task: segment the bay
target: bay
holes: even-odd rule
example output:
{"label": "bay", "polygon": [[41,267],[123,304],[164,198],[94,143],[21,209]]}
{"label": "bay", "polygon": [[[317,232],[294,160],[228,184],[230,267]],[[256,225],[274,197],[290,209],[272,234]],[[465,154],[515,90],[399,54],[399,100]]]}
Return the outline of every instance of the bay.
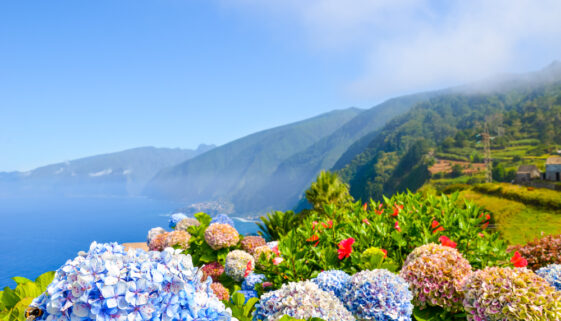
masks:
{"label": "bay", "polygon": [[[0,198],[0,285],[1,289],[6,286],[14,287],[15,283],[10,278],[14,276],[22,276],[33,280],[43,272],[55,270],[68,260],[74,258],[79,250],[87,251],[92,241],[103,242],[145,242],[148,229],[159,226],[167,229],[169,216],[176,209],[186,205],[137,197],[114,198],[110,197],[77,197],[75,198]],[[237,228],[241,234],[255,233],[257,229],[255,222],[241,218],[233,217]]]}

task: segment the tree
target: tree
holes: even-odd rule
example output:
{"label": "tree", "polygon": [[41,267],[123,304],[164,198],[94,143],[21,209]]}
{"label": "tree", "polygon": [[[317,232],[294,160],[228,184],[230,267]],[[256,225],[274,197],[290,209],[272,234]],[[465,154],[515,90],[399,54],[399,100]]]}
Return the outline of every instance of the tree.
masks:
{"label": "tree", "polygon": [[455,164],[452,166],[452,170],[451,175],[453,177],[458,177],[462,175],[463,173],[463,169],[461,165],[459,164]]}
{"label": "tree", "polygon": [[318,176],[315,182],[312,183],[310,188],[305,193],[306,197],[310,204],[312,204],[314,210],[323,213],[324,211],[324,205],[331,204],[338,206],[346,204],[355,201],[349,193],[349,186],[341,181],[337,174],[326,171],[322,171]]}

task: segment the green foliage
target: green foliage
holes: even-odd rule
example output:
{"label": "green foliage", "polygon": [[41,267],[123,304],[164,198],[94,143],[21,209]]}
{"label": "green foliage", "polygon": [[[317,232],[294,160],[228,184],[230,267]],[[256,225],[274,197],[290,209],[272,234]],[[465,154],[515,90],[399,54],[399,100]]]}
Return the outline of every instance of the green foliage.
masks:
{"label": "green foliage", "polygon": [[237,285],[232,293],[229,301],[223,301],[226,306],[232,310],[232,316],[236,318],[240,321],[252,321],[252,316],[256,303],[260,300],[257,298],[251,298],[246,301],[245,297],[242,293],[238,292],[240,289]]}
{"label": "green foliage", "polygon": [[332,173],[328,171],[322,171],[318,176],[315,182],[312,183],[310,187],[305,193],[306,197],[310,204],[312,204],[314,210],[321,213],[324,212],[324,206],[328,204],[332,204],[336,206],[344,206],[353,201],[353,200],[349,193],[348,185],[341,181],[336,173]]}
{"label": "green foliage", "polygon": [[33,299],[37,297],[43,293],[54,278],[55,272],[51,271],[43,274],[38,277],[34,281],[21,277],[17,277],[11,278],[18,284],[14,290],[6,286],[3,291],[0,291],[0,320],[11,321],[25,320],[25,311]]}
{"label": "green foliage", "polygon": [[420,321],[462,321],[466,320],[466,313],[452,313],[447,311],[440,307],[431,307],[421,310],[417,307],[414,307],[413,314],[415,320]]}
{"label": "green foliage", "polygon": [[258,233],[268,241],[275,240],[279,239],[281,236],[285,235],[290,231],[298,224],[299,220],[298,216],[292,211],[283,212],[281,211],[274,211],[264,216],[260,217],[261,222],[257,223],[260,231]]}
{"label": "green foliage", "polygon": [[[510,255],[506,252],[506,243],[499,239],[499,234],[485,229],[487,219],[480,208],[468,202],[459,205],[458,194],[438,197],[409,192],[395,195],[391,199],[385,198],[383,203],[371,201],[369,205],[370,210],[365,210],[358,202],[347,208],[339,208],[335,206],[327,206],[324,213],[313,212],[303,221],[301,225],[280,239],[279,247],[283,260],[278,266],[270,263],[262,270],[276,288],[285,282],[306,280],[315,276],[322,270],[339,269],[351,274],[364,269],[366,265],[387,267],[391,270],[397,270],[411,251],[418,246],[432,242],[439,243],[439,236],[445,235],[457,243],[457,248],[475,268],[507,264]],[[355,242],[352,246],[352,252],[348,258],[339,259],[338,254],[339,242],[349,238],[354,238]],[[387,250],[387,258],[380,262],[379,257],[366,254],[372,247]],[[445,231],[435,231],[431,224],[436,220]],[[396,221],[400,230],[395,227]]]}

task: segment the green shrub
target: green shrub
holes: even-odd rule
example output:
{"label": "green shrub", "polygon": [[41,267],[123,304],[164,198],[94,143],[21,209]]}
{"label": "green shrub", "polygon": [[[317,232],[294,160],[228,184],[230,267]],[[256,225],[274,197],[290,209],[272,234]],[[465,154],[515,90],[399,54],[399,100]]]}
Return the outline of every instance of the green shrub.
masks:
{"label": "green shrub", "polygon": [[257,233],[269,241],[278,239],[282,236],[287,234],[291,230],[298,224],[299,220],[298,216],[292,211],[283,212],[281,211],[275,211],[270,213],[265,216],[260,217],[261,222],[257,224],[260,231]]}
{"label": "green shrub", "polygon": [[55,272],[51,271],[43,274],[38,277],[33,281],[23,277],[17,277],[11,278],[18,284],[14,290],[6,286],[3,291],[0,291],[0,320],[13,321],[26,319],[25,315],[25,311],[33,299],[37,297],[43,293],[54,278]]}
{"label": "green shrub", "polygon": [[[506,250],[506,243],[499,238],[499,234],[485,230],[488,219],[477,206],[467,202],[462,206],[458,206],[458,194],[438,197],[409,192],[395,195],[391,199],[385,198],[384,203],[370,202],[368,211],[357,202],[349,209],[342,209],[332,206],[325,206],[325,214],[311,213],[300,226],[279,239],[279,249],[283,261],[276,265],[266,262],[263,271],[276,288],[285,282],[306,280],[313,277],[323,270],[339,269],[351,274],[363,269],[363,254],[368,248],[376,247],[387,251],[386,263],[395,264],[396,269],[400,267],[409,253],[416,247],[433,242],[438,243],[440,236],[444,235],[457,243],[457,248],[475,268],[508,264],[509,254]],[[349,256],[341,258],[340,248],[342,240],[354,239]]]}

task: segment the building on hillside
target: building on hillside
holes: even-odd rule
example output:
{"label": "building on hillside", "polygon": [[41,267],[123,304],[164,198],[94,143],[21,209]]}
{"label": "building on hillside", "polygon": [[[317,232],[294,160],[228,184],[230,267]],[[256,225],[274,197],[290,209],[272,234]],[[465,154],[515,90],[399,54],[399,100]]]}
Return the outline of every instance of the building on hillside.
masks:
{"label": "building on hillside", "polygon": [[536,165],[521,165],[518,169],[515,180],[516,183],[520,183],[529,182],[534,179],[539,179],[541,178],[541,174]]}
{"label": "building on hillside", "polygon": [[561,156],[550,156],[546,161],[546,166],[545,179],[551,181],[561,181]]}

